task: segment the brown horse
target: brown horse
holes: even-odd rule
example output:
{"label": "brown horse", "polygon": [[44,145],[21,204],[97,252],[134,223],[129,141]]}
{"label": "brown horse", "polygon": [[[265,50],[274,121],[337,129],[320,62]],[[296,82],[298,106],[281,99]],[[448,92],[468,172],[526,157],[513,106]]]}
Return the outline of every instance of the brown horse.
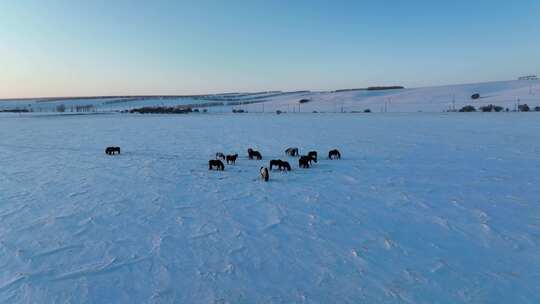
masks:
{"label": "brown horse", "polygon": [[248,158],[251,160],[255,158],[255,159],[260,160],[262,159],[262,155],[257,151],[254,150],[250,148],[248,150]]}
{"label": "brown horse", "polygon": [[235,155],[228,155],[226,156],[226,160],[227,164],[235,164],[235,162],[238,156],[238,154],[233,154]]}
{"label": "brown horse", "polygon": [[270,170],[272,170],[273,166],[277,166],[280,171],[284,171],[283,170],[287,171],[291,171],[291,167],[289,163],[285,161],[279,160],[271,160],[269,164]]}

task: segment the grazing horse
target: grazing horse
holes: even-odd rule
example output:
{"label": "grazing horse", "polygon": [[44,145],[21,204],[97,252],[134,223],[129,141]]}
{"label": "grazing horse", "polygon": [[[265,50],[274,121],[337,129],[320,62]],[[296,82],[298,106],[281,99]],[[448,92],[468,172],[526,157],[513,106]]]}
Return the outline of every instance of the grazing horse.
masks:
{"label": "grazing horse", "polygon": [[105,153],[109,155],[120,154],[121,150],[120,147],[108,147],[105,149]]}
{"label": "grazing horse", "polygon": [[299,167],[302,168],[309,168],[310,164],[311,158],[310,158],[306,156],[301,156],[299,159]]}
{"label": "grazing horse", "polygon": [[[317,159],[313,157],[308,155],[303,155],[305,156],[301,156],[299,162],[300,167],[304,167],[301,165],[304,164],[306,161],[310,166],[313,162],[317,163]],[[308,166],[304,168],[309,168],[309,166]]]}
{"label": "grazing horse", "polygon": [[279,170],[283,171],[283,170],[287,171],[291,171],[291,167],[289,163],[286,161],[282,161],[280,165],[279,166]]}
{"label": "grazing horse", "polygon": [[313,162],[317,163],[317,158],[312,156],[313,155],[308,155],[310,154],[302,156],[300,157],[302,158],[306,158],[309,162],[311,164]]}
{"label": "grazing horse", "polygon": [[255,159],[260,160],[262,159],[262,155],[257,151],[254,150],[250,148],[248,150],[248,158],[251,160],[255,158]]}
{"label": "grazing horse", "polygon": [[288,162],[280,160],[271,160],[269,166],[271,171],[273,167],[273,166],[277,166],[280,171],[286,170],[284,171],[290,171],[291,169],[290,165]]}
{"label": "grazing horse", "polygon": [[216,167],[216,170],[221,171],[225,170],[224,169],[224,165],[222,161],[220,160],[209,160],[209,170],[213,170],[214,167]]}
{"label": "grazing horse", "polygon": [[328,158],[331,159],[339,159],[341,158],[341,154],[339,150],[335,149],[334,150],[330,150],[328,154]]}
{"label": "grazing horse", "polygon": [[273,168],[273,166],[279,167],[280,166],[282,161],[280,160],[271,160],[269,163],[269,170],[272,170]]}
{"label": "grazing horse", "polygon": [[317,159],[318,155],[316,151],[311,151],[306,155],[313,158],[316,163],[317,161]]}
{"label": "grazing horse", "polygon": [[291,147],[285,150],[286,155],[294,157],[297,156],[299,156],[299,149],[294,147]]}
{"label": "grazing horse", "polygon": [[261,167],[260,169],[260,173],[261,179],[265,181],[266,182],[268,182],[269,178],[269,172],[268,168],[264,167]]}
{"label": "grazing horse", "polygon": [[235,162],[238,156],[238,154],[233,154],[235,155],[228,155],[226,156],[226,160],[227,164],[235,164]]}
{"label": "grazing horse", "polygon": [[216,159],[226,160],[225,159],[225,155],[223,153],[219,152],[217,153],[216,154]]}

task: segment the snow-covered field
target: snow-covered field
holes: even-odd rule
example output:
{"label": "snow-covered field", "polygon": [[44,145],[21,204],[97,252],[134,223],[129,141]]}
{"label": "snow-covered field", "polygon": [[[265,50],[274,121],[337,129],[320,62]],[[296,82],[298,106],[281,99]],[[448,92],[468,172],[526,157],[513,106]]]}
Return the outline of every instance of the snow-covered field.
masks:
{"label": "snow-covered field", "polygon": [[[540,303],[540,113],[410,114],[382,114],[320,114],[174,115],[0,116],[0,303]],[[312,169],[298,169],[297,160],[283,156],[284,148],[297,145],[304,152],[315,149],[323,156],[331,148],[340,148],[344,157],[338,161],[322,159]],[[294,171],[287,173],[272,172],[270,183],[259,181],[258,168],[273,158],[290,159]],[[241,154],[236,166],[227,166],[224,172],[207,171],[207,162],[217,151]],[[263,161],[248,161],[245,156],[248,146],[262,151]],[[124,152],[119,156],[104,155],[105,146],[120,145]]]}

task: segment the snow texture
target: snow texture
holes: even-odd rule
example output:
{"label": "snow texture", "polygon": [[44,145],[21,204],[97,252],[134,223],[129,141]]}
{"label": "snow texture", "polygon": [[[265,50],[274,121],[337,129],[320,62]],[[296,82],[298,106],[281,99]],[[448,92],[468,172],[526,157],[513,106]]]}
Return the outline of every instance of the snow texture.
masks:
{"label": "snow texture", "polygon": [[[540,115],[533,113],[374,114],[272,114],[145,115],[25,116],[2,114],[0,123],[0,303],[539,303],[540,295]],[[309,169],[299,169],[295,158],[285,157],[284,149],[296,145],[303,152],[318,150],[320,161]],[[275,157],[289,160],[294,167],[290,173],[272,172],[268,184],[259,180],[259,168]],[[224,172],[208,171],[207,161],[218,152],[241,154],[235,166],[227,166]],[[247,160],[246,151],[249,146],[262,152],[263,161]],[[325,160],[326,151],[337,147],[342,153],[342,160]],[[121,156],[104,155],[105,146],[122,146]]]}

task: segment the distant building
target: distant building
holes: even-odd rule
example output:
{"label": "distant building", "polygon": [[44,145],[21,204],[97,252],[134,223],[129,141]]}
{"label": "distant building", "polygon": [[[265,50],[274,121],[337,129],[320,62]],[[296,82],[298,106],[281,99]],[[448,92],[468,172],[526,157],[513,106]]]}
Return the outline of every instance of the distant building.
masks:
{"label": "distant building", "polygon": [[528,76],[523,76],[518,78],[518,80],[539,80],[539,78],[535,75],[530,75]]}

